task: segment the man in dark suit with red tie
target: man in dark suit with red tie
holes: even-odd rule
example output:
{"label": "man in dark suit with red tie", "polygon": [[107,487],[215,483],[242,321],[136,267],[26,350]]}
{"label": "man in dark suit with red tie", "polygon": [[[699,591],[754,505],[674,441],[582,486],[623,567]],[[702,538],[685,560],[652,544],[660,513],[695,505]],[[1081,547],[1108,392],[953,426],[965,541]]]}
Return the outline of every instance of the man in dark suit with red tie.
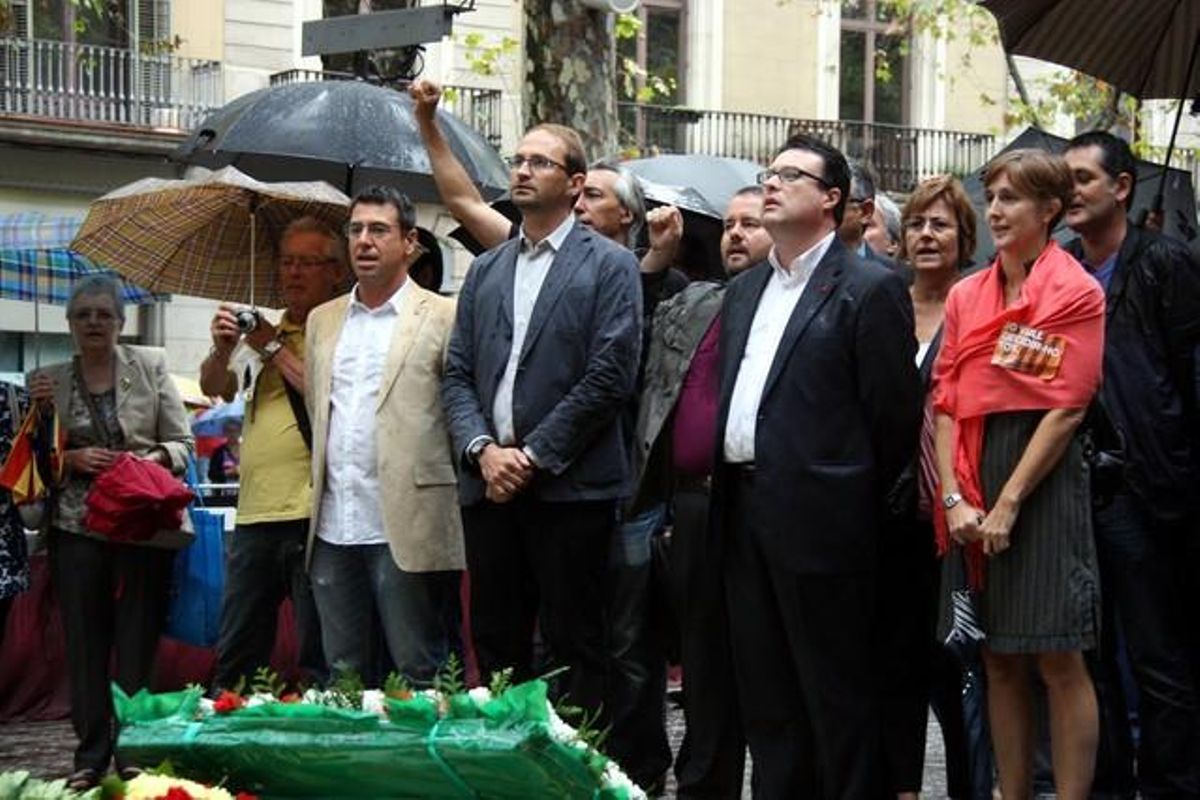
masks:
{"label": "man in dark suit with red tie", "polygon": [[724,302],[720,340],[720,385],[712,521],[724,555],[724,575],[736,679],[744,729],[754,763],[756,798],[863,798],[883,796],[878,719],[871,664],[878,548],[885,494],[914,452],[921,413],[921,393],[916,367],[911,303],[901,277],[850,252],[835,236],[849,194],[850,174],[844,155],[822,141],[799,135],[791,137],[759,180],[764,188],[763,221],[775,244],[768,258],[731,281]]}

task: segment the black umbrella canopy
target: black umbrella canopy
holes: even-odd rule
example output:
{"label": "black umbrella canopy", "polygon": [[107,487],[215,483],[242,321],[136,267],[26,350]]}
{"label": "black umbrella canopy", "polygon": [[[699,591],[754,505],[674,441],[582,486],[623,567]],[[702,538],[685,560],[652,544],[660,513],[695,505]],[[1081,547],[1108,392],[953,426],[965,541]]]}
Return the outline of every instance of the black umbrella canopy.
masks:
{"label": "black umbrella canopy", "polygon": [[[238,98],[211,114],[172,155],[174,161],[216,169],[229,164],[262,181],[324,180],[350,195],[371,184],[394,184],[416,202],[440,202],[425,149],[413,113],[413,102],[405,93],[356,81],[316,81],[281,85],[256,91]],[[438,121],[455,155],[487,198],[498,196],[508,185],[508,172],[498,154],[480,134],[452,114],[438,110]]]}
{"label": "black umbrella canopy", "polygon": [[621,163],[639,177],[663,186],[694,191],[720,218],[735,193],[746,186],[755,184],[757,174],[763,169],[761,165],[748,160],[699,154],[680,155],[672,154],[628,161]]}
{"label": "black umbrella canopy", "polygon": [[1193,64],[1190,82],[1185,83],[1192,49],[1200,36],[1200,3],[1195,0],[982,0],[981,4],[996,17],[1005,51],[1050,61],[1087,73],[1143,100],[1179,98],[1184,86],[1200,87],[1200,63]]}
{"label": "black umbrella canopy", "polygon": [[[1188,243],[1197,236],[1196,219],[1196,206],[1191,173],[1173,168],[1167,171],[1166,188],[1164,192],[1164,233]],[[977,213],[977,245],[974,257],[975,265],[987,264],[994,255],[994,246],[987,224],[982,175],[986,168],[964,179],[963,184]],[[1162,165],[1139,159],[1137,180],[1130,217],[1136,220],[1140,211],[1151,206],[1162,172]],[[1009,144],[1002,152],[1023,148],[1035,148],[1057,153],[1064,152],[1067,140],[1029,127]],[[1052,235],[1063,244],[1077,235],[1063,222]]]}

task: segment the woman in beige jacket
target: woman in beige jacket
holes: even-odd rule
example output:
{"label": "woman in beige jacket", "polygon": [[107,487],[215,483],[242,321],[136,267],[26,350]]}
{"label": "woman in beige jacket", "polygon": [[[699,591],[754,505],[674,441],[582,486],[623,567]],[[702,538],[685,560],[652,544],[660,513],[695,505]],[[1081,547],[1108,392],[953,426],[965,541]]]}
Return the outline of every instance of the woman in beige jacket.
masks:
{"label": "woman in beige jacket", "polygon": [[[53,401],[66,437],[66,472],[47,509],[51,573],[59,599],[68,654],[73,726],[79,740],[69,787],[81,791],[95,786],[107,771],[116,744],[109,685],[109,664],[115,649],[116,683],[129,694],[148,684],[158,637],[165,619],[173,551],[140,544],[114,542],[88,529],[85,523],[85,498],[94,478],[112,465],[122,451],[157,462],[176,473],[182,473],[194,445],[184,408],[159,351],[117,344],[125,315],[118,282],[106,276],[94,276],[77,283],[67,307],[67,317],[77,353],[71,361],[52,365],[30,376],[28,384],[31,398]],[[118,761],[118,772],[127,778],[136,770]]]}

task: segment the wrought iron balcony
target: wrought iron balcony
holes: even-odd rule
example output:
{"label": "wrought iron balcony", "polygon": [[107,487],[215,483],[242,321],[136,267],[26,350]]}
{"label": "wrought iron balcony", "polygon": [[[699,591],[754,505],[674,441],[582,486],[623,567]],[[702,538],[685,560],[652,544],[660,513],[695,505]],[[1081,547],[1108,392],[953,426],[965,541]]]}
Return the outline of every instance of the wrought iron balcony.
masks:
{"label": "wrought iron balcony", "polygon": [[946,173],[962,175],[980,167],[1000,149],[992,135],[849,121],[808,120],[749,113],[712,111],[621,102],[619,110],[623,146],[643,156],[664,153],[695,153],[744,158],[766,164],[790,134],[801,132],[820,137],[840,149],[846,156],[868,162],[878,175],[881,189],[907,193],[926,177]]}
{"label": "wrought iron balcony", "polygon": [[[445,88],[444,106],[476,130],[494,147],[499,149],[502,141],[501,114],[501,91],[454,85],[449,85]],[[358,80],[353,73],[299,69],[286,70],[270,75],[270,85],[301,82],[328,80]]]}
{"label": "wrought iron balcony", "polygon": [[223,80],[221,62],[159,54],[145,54],[126,49],[53,41],[0,37],[0,115],[16,114],[55,119],[185,131],[197,125],[206,114],[223,104]]}

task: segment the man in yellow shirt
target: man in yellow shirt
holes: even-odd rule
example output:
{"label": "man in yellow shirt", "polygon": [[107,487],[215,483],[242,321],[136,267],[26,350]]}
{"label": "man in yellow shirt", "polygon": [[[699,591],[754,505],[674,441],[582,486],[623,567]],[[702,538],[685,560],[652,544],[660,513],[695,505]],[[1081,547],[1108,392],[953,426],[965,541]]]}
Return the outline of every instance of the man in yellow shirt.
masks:
{"label": "man in yellow shirt", "polygon": [[201,367],[201,387],[206,394],[234,398],[241,370],[247,395],[241,454],[237,526],[227,550],[227,572],[214,687],[230,688],[268,663],[275,639],[277,613],[284,596],[292,597],[300,662],[309,677],[321,682],[326,674],[319,624],[304,561],[312,501],[310,425],[304,407],[304,326],[310,310],[334,297],[339,283],[347,274],[345,242],[338,231],[313,218],[301,218],[290,224],[281,237],[279,249],[279,285],[286,309],[277,327],[260,316],[254,329],[244,333],[238,328],[237,307],[222,304],[211,323],[213,347]]}

